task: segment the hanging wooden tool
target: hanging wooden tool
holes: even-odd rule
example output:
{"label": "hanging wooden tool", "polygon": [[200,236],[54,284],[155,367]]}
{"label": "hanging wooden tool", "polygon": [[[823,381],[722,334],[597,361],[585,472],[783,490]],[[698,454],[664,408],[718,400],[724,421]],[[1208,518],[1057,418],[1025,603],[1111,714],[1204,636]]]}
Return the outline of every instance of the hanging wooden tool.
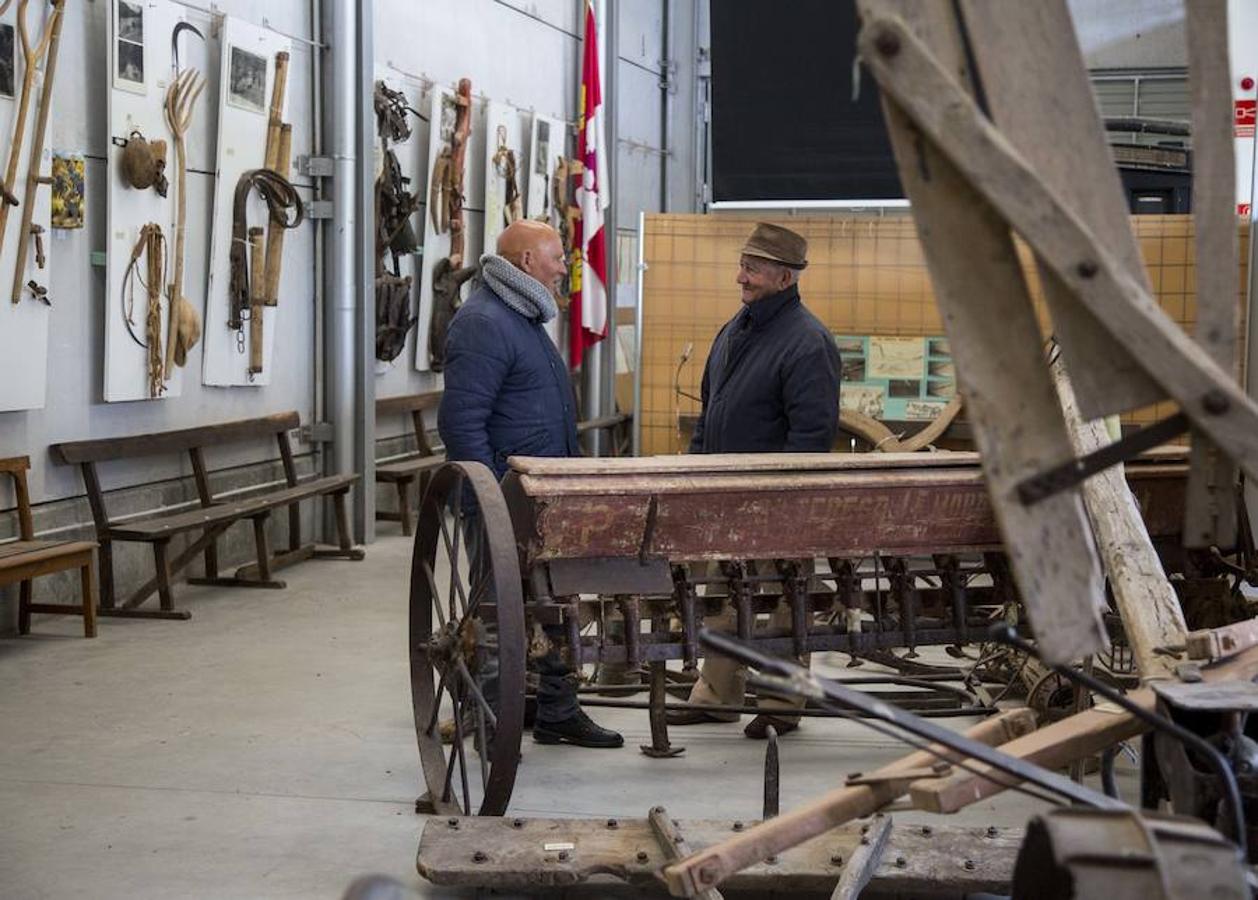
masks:
{"label": "hanging wooden tool", "polygon": [[147,295],[146,326],[145,330],[148,344],[148,369],[150,397],[156,398],[165,390],[164,371],[161,338],[161,299],[165,243],[160,227],[154,223],[144,226],[141,239],[145,241],[147,277],[145,285]]}
{"label": "hanging wooden tool", "polygon": [[[279,283],[281,272],[284,235],[287,228],[285,222],[269,219],[267,228],[264,296],[265,306],[276,307],[278,304]],[[288,178],[290,169],[292,128],[291,124],[282,124],[276,158],[278,167],[274,171],[284,178]]]}
{"label": "hanging wooden tool", "polygon": [[[132,339],[146,351],[150,398],[157,398],[164,391],[160,300],[166,244],[160,225],[150,222],[142,227],[122,280],[122,314]],[[143,341],[136,333],[134,327],[134,289],[136,280],[141,281],[147,296]],[[145,278],[137,278],[141,256],[145,257]]]}
{"label": "hanging wooden tool", "polygon": [[190,329],[195,323],[195,333],[200,336],[199,314],[183,294],[183,286],[187,198],[186,134],[191,122],[195,104],[205,86],[205,80],[197,70],[189,68],[178,73],[168,89],[165,101],[165,118],[174,139],[176,155],[176,220],[172,279],[168,287],[168,319],[164,374],[165,380],[171,380],[176,360],[177,342],[182,348],[179,356],[183,357],[196,341],[190,338]]}
{"label": "hanging wooden tool", "polygon": [[[51,178],[41,179],[40,166],[46,135],[61,32],[64,16],[64,0],[52,0],[52,9],[47,27],[47,51],[38,117],[31,148],[25,189],[17,255],[11,297],[13,304],[20,302],[23,288],[23,275],[29,250],[36,189],[42,181],[50,182]],[[28,67],[32,65],[31,55],[27,54],[27,40],[24,34],[22,41]],[[27,94],[27,81],[32,77],[29,67],[22,87]],[[8,202],[0,205],[0,210],[7,210]],[[4,234],[0,229],[0,246]],[[17,154],[17,144],[12,155]]]}
{"label": "hanging wooden tool", "polygon": [[250,356],[248,372],[250,376],[263,372],[263,310],[265,303],[264,293],[267,280],[266,263],[263,241],[264,229],[256,226],[248,228],[248,239],[250,250],[250,293]]}
{"label": "hanging wooden tool", "polygon": [[[31,45],[26,25],[26,17],[30,0],[19,0],[17,14],[18,30],[24,63],[23,83],[19,97],[18,110],[10,143],[10,154],[4,181],[0,188],[3,196],[0,200],[0,246],[3,246],[10,206],[16,206],[20,203],[13,192],[16,186],[17,169],[25,136],[26,124],[37,69],[49,46],[52,35],[52,19],[46,21],[43,35],[35,45]],[[8,9],[7,1],[0,13]],[[54,4],[54,15],[57,8]]]}
{"label": "hanging wooden tool", "polygon": [[518,184],[517,161],[514,151],[507,145],[507,128],[499,124],[496,137],[497,142],[496,149],[491,161],[498,176],[503,179],[504,188],[503,219],[503,227],[508,226],[523,217],[522,200]]}
{"label": "hanging wooden tool", "polygon": [[456,111],[455,121],[449,144],[443,148],[434,163],[430,186],[429,200],[433,224],[439,234],[451,231],[451,263],[456,268],[461,265],[464,248],[464,224],[463,215],[465,162],[468,138],[471,128],[471,79],[464,78],[459,81],[453,101]]}

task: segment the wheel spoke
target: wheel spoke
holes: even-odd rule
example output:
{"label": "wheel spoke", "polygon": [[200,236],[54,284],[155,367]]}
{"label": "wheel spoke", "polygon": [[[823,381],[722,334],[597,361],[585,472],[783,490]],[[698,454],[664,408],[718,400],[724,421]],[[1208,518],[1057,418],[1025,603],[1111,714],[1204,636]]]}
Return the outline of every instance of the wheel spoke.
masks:
{"label": "wheel spoke", "polygon": [[421,560],[421,565],[431,593],[431,602],[436,612],[440,628],[444,629],[446,625],[446,620],[440,600],[440,593],[436,585],[432,569],[427,560]]}
{"label": "wheel spoke", "polygon": [[455,752],[452,757],[456,755],[458,759],[463,800],[463,810],[465,815],[472,815],[467,768],[462,727],[462,719],[463,711],[461,697],[454,704],[455,708],[454,729]]}
{"label": "wheel spoke", "polygon": [[483,793],[488,791],[489,778],[487,757],[489,752],[483,707],[478,705],[475,711],[477,735],[479,749],[477,753],[481,772],[481,785]]}
{"label": "wheel spoke", "polygon": [[[451,797],[452,782],[454,769],[458,754],[452,746],[444,779],[441,802],[449,801]],[[461,747],[458,704],[457,700],[452,704],[454,708],[455,738],[455,747]],[[455,695],[452,688],[452,700]]]}
{"label": "wheel spoke", "polygon": [[430,736],[433,734],[438,722],[442,695],[445,690],[448,670],[442,671],[439,680],[437,689],[434,696],[434,701],[430,719],[423,733]]}
{"label": "wheel spoke", "polygon": [[497,719],[479,687],[462,659],[457,659],[456,666],[458,671],[473,698],[477,703],[479,709],[484,711],[489,720],[491,727],[497,727]]}
{"label": "wheel spoke", "polygon": [[458,571],[457,556],[458,532],[452,542],[443,515],[439,520],[443,539],[450,559],[450,575],[451,581],[449,597],[449,613],[451,621],[458,618],[455,608],[455,601],[456,591],[462,602],[465,610],[469,604]]}

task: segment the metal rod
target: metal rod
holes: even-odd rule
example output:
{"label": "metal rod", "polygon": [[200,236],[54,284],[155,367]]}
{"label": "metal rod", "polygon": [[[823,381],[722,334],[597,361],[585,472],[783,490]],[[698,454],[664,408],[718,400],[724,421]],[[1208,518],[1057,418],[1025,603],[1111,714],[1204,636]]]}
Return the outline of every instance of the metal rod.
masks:
{"label": "metal rod", "polygon": [[[1180,412],[1082,457],[1067,462],[1024,480],[1017,487],[1018,498],[1025,506],[1030,506],[1055,494],[1073,487],[1095,474],[1165,443],[1189,431],[1190,420],[1186,413]],[[1217,399],[1226,405],[1228,398],[1221,396]]]}
{"label": "metal rod", "polygon": [[[670,712],[683,712],[698,711],[715,713],[756,715],[766,712],[766,708],[757,706],[721,705],[704,705],[684,703],[664,703],[663,710]],[[981,717],[998,712],[995,708],[972,706],[947,709],[930,709],[918,711],[915,715],[924,718]],[[879,714],[843,711],[839,713],[821,708],[801,708],[788,711],[791,716],[826,718],[842,717],[865,718],[882,718]],[[649,710],[651,705],[647,702],[607,698],[599,699],[588,699],[583,697],[580,704],[584,707],[602,708],[639,709]],[[881,705],[888,705],[885,700],[878,700]]]}
{"label": "metal rod", "polygon": [[700,634],[701,643],[711,651],[725,655],[739,662],[779,677],[771,679],[761,678],[762,683],[771,681],[775,691],[808,697],[831,709],[860,711],[921,738],[956,750],[1022,781],[1028,781],[1078,803],[1101,809],[1129,809],[1127,805],[1024,760],[1016,758],[929,721],[926,716],[914,715],[833,681],[819,678],[801,666],[782,658],[768,656],[724,634],[703,629]]}

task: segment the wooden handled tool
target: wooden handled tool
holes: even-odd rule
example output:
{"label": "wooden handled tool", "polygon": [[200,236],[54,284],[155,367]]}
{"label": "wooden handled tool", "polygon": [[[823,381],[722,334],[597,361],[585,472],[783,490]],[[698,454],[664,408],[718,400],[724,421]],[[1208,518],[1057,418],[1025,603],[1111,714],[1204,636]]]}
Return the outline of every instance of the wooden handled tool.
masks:
{"label": "wooden handled tool", "polygon": [[205,86],[205,80],[197,70],[189,68],[179,73],[171,83],[165,99],[165,118],[174,138],[176,158],[176,222],[172,280],[168,288],[168,332],[164,365],[165,378],[169,380],[174,375],[176,335],[184,304],[195,312],[183,297],[182,292],[187,204],[186,197],[187,169],[185,136],[190,125],[195,104]]}
{"label": "wooden handled tool", "polygon": [[[23,286],[23,276],[29,248],[35,193],[41,181],[39,171],[46,135],[63,18],[65,0],[52,0],[52,9],[45,36],[34,53],[30,53],[24,26],[26,0],[22,0],[19,21],[27,70],[24,75],[23,102],[27,104],[34,75],[34,63],[46,46],[47,55],[38,117],[32,143],[23,203],[23,209],[11,297],[13,304],[20,302]],[[16,178],[16,160],[20,145],[20,130],[11,153],[10,168]],[[0,204],[0,246],[3,239],[3,222],[7,222],[8,204]],[[20,107],[17,127],[25,128]],[[6,185],[11,184],[11,179],[6,179]]]}
{"label": "wooden handled tool", "polygon": [[269,112],[267,137],[264,161],[264,167],[277,172],[279,163],[278,158],[281,135],[283,110],[286,88],[289,54],[286,50],[276,54],[273,87]]}
{"label": "wooden handled tool", "polygon": [[263,315],[265,283],[267,276],[267,265],[265,259],[263,239],[264,229],[256,226],[248,229],[248,238],[250,250],[250,356],[248,372],[252,375],[263,372]]}
{"label": "wooden handled tool", "polygon": [[[278,306],[278,293],[281,270],[285,228],[284,224],[270,220],[268,224],[267,232],[265,269],[266,281],[264,295],[265,305],[272,307]],[[277,165],[276,172],[287,179],[291,160],[291,147],[292,125],[284,124],[281,129],[277,153]]]}
{"label": "wooden handled tool", "polygon": [[[26,123],[37,67],[49,45],[52,33],[51,20],[46,23],[44,34],[36,45],[32,47],[26,25],[26,15],[30,0],[20,0],[17,13],[18,30],[24,62],[24,74],[12,139],[10,143],[10,154],[4,181],[0,188],[6,201],[0,207],[0,247],[6,231],[9,208],[20,204],[13,192],[17,176],[17,168],[25,135]],[[0,14],[7,10],[9,3],[5,2]]]}

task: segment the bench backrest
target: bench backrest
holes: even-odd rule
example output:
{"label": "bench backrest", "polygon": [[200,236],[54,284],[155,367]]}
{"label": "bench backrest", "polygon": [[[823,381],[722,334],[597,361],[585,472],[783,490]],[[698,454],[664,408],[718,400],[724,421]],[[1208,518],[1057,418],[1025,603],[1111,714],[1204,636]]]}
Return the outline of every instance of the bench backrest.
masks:
{"label": "bench backrest", "polygon": [[11,477],[13,481],[19,519],[19,540],[34,540],[34,532],[28,487],[26,477],[26,472],[30,466],[29,457],[25,456],[0,459],[0,473]]}
{"label": "bench backrest", "polygon": [[300,418],[296,410],[262,417],[232,421],[211,425],[141,435],[57,443],[49,447],[53,458],[62,464],[79,464],[170,453],[177,453],[222,443],[252,438],[271,437],[299,426]]}
{"label": "bench backrest", "polygon": [[376,400],[376,412],[377,420],[384,416],[410,414],[413,430],[417,443],[418,452],[422,456],[431,456],[434,452],[428,440],[423,420],[423,411],[437,408],[443,395],[441,390],[387,398]]}
{"label": "bench backrest", "polygon": [[396,415],[436,408],[439,404],[442,396],[442,390],[423,393],[399,396],[380,399],[376,401],[376,417],[391,415]]}
{"label": "bench backrest", "polygon": [[53,458],[62,464],[78,464],[82,471],[88,498],[99,534],[103,534],[110,524],[96,467],[98,462],[163,454],[187,452],[191,460],[200,501],[204,507],[214,503],[202,448],[249,439],[272,437],[277,441],[287,484],[291,487],[299,483],[288,431],[300,426],[300,417],[296,410],[267,416],[142,435],[58,443],[49,447]]}

